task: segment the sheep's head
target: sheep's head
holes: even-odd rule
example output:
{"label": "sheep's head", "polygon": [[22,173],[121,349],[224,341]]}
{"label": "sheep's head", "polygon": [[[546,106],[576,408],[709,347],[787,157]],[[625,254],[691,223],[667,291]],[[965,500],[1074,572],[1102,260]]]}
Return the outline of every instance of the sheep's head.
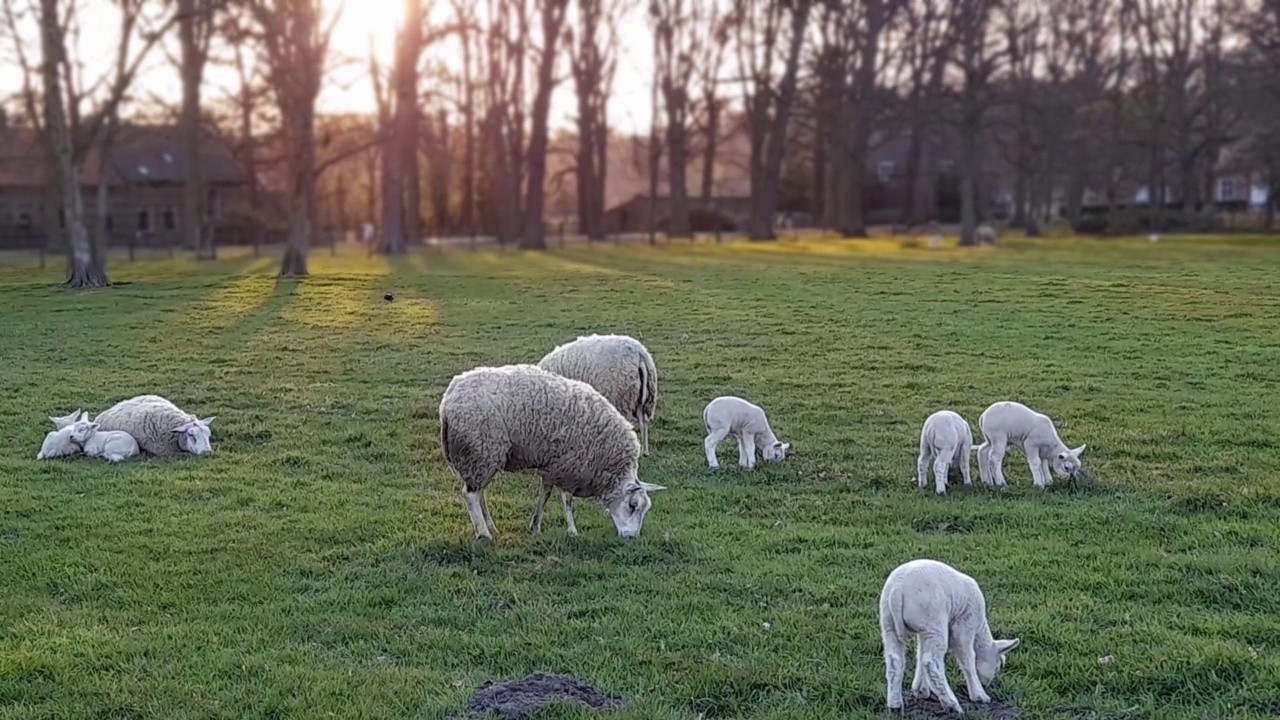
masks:
{"label": "sheep's head", "polygon": [[763,458],[768,461],[780,462],[785,460],[791,444],[777,441],[765,447],[763,451]]}
{"label": "sheep's head", "polygon": [[1083,445],[1075,449],[1067,450],[1058,453],[1052,461],[1053,471],[1062,477],[1074,479],[1080,475],[1082,471],[1082,465],[1080,457],[1087,446]]}
{"label": "sheep's head", "polygon": [[178,445],[184,451],[196,455],[202,455],[211,451],[211,434],[210,425],[217,417],[211,417],[204,419],[192,420],[172,430],[177,436]]}
{"label": "sheep's head", "polygon": [[652,505],[648,493],[666,489],[665,487],[636,480],[629,480],[621,493],[606,500],[605,505],[616,526],[619,536],[628,539],[636,537],[640,531],[646,514]]}
{"label": "sheep's head", "polygon": [[1020,640],[1015,638],[1011,640],[995,640],[984,648],[976,648],[975,663],[980,680],[985,684],[993,680],[1005,663],[1007,653],[1018,645]]}
{"label": "sheep's head", "polygon": [[99,423],[91,422],[85,417],[74,422],[71,428],[70,436],[72,441],[77,444],[82,445],[87,441],[100,429]]}

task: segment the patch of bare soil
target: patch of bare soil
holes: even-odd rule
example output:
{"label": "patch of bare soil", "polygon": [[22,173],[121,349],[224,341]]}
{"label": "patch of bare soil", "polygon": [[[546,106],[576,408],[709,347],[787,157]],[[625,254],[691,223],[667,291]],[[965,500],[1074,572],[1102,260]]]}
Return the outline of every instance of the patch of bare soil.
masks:
{"label": "patch of bare soil", "polygon": [[[993,698],[991,702],[981,704],[973,703],[964,697],[958,697],[964,710],[966,718],[988,718],[992,720],[1021,720],[1023,713],[1019,708]],[[951,712],[934,698],[907,697],[902,717],[923,720],[929,720],[960,717]]]}
{"label": "patch of bare soil", "polygon": [[621,706],[621,700],[609,696],[600,690],[571,676],[543,673],[534,673],[522,679],[499,683],[488,681],[481,685],[469,703],[464,714],[459,720],[474,718],[478,720],[496,717],[502,720],[529,720],[545,707],[554,703],[574,704],[601,711],[613,710]]}

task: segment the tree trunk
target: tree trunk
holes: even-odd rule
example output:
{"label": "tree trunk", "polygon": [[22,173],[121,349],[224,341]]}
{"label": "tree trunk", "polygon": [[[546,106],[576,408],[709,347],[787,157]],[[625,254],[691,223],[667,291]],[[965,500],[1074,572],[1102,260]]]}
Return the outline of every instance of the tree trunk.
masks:
{"label": "tree trunk", "polygon": [[1019,161],[1015,168],[1014,197],[1014,210],[1011,225],[1016,228],[1028,228],[1028,215],[1027,210],[1028,200],[1027,175],[1025,164]]}
{"label": "tree trunk", "polygon": [[687,183],[687,153],[686,134],[683,119],[679,117],[672,117],[672,109],[668,107],[667,147],[668,165],[668,181],[670,193],[670,202],[667,235],[672,238],[690,238],[692,234],[690,228]]}
{"label": "tree trunk", "polygon": [[703,150],[701,187],[702,207],[710,211],[714,193],[716,156],[719,137],[719,118],[720,110],[719,103],[714,95],[708,94],[706,98],[707,106],[707,125],[705,143]]}
{"label": "tree trunk", "polygon": [[594,187],[597,180],[595,176],[596,161],[595,156],[596,140],[593,126],[594,114],[585,90],[579,89],[577,124],[578,128],[576,166],[577,204],[579,231],[587,235],[589,239],[593,239],[590,227],[593,215],[592,208],[595,197]]}
{"label": "tree trunk", "polygon": [[[902,219],[903,224],[909,227],[916,225],[921,221],[921,210],[917,198],[923,151],[923,130],[918,122],[913,122],[910,132],[909,141],[905,162],[904,191],[904,197]],[[913,115],[919,111],[915,108]]]}
{"label": "tree trunk", "polygon": [[399,128],[395,127],[392,131],[391,136],[383,144],[380,180],[381,217],[380,252],[387,254],[404,254],[406,247],[404,225],[405,209],[404,205],[405,191],[401,166],[404,161],[401,147],[395,136]]}
{"label": "tree trunk", "polygon": [[976,237],[975,233],[978,222],[977,174],[978,150],[978,127],[970,117],[962,129],[962,157],[960,165],[961,227],[959,245],[964,246],[976,246]]}
{"label": "tree trunk", "polygon": [[199,21],[195,0],[179,0],[178,16],[181,46],[181,76],[183,96],[181,120],[184,147],[187,163],[187,173],[184,189],[183,225],[182,230],[185,245],[195,250],[197,259],[213,259],[216,253],[212,240],[212,234],[207,231],[207,184],[205,164],[201,148],[201,93],[205,60],[198,42],[196,25]]}
{"label": "tree trunk", "polygon": [[549,142],[549,119],[550,105],[555,85],[557,49],[569,0],[542,0],[542,45],[537,71],[537,81],[532,109],[530,137],[525,161],[528,172],[524,213],[524,231],[521,243],[521,249],[546,250],[545,225],[545,188],[547,172],[547,157]]}
{"label": "tree trunk", "polygon": [[294,115],[291,130],[289,168],[289,230],[286,249],[282,262],[280,277],[304,277],[308,275],[307,260],[315,227],[316,207],[316,171],[315,116],[314,105],[293,108]]}

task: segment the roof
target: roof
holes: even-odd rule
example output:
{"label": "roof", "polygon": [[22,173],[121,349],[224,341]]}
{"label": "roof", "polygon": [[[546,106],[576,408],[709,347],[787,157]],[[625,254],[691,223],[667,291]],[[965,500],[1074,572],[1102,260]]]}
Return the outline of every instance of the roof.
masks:
{"label": "roof", "polygon": [[[108,180],[109,185],[132,184],[182,184],[189,175],[189,166],[183,147],[180,129],[175,125],[125,125],[120,127],[108,152]],[[13,127],[0,130],[0,186],[38,187],[44,184],[47,171],[39,138],[33,129],[26,127]],[[244,184],[249,179],[227,146],[216,137],[206,134],[203,138],[201,151],[204,158],[207,182],[214,184]],[[100,148],[93,148],[85,162],[83,183],[94,187],[99,183]]]}

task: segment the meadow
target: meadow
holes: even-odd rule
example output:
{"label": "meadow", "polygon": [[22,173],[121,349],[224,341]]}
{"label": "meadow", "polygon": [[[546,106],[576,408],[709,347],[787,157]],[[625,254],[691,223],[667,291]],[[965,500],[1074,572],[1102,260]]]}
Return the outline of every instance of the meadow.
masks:
{"label": "meadow", "polygon": [[[159,259],[111,265],[115,288],[74,294],[56,287],[61,269],[0,268],[0,718],[429,718],[454,716],[482,681],[518,678],[537,669],[574,674],[627,701],[618,720],[849,720],[886,715],[876,600],[886,574],[904,560],[933,556],[977,577],[997,636],[1022,638],[990,693],[1036,719],[1276,718],[1280,706],[1280,241],[1263,237],[1164,240],[1015,240],[996,249],[905,249],[890,241],[575,248],[544,253],[420,252],[392,261],[351,252],[313,255],[310,280],[276,282],[276,259],[231,255],[214,263]],[[661,371],[661,400],[641,478],[662,485],[637,541],[620,541],[604,512],[581,505],[578,538],[566,537],[558,502],[550,506],[542,537],[526,534],[535,478],[503,475],[486,493],[501,534],[491,546],[478,546],[437,444],[437,404],[451,376],[477,365],[536,361],[556,344],[593,331],[630,333],[646,342]],[[973,422],[992,400],[1017,399],[1053,416],[1068,445],[1085,444],[1091,484],[1035,492],[1023,457],[1010,453],[1004,490],[958,486],[943,498],[915,487],[919,423],[946,406]],[[50,414],[101,410],[123,397],[154,391],[215,422],[213,455],[167,461],[34,461]],[[736,469],[733,442],[721,446],[722,471],[709,471],[702,453],[701,407],[719,394],[740,394],[764,406],[795,457],[750,473]],[[587,713],[562,708],[546,718],[587,718]]]}

